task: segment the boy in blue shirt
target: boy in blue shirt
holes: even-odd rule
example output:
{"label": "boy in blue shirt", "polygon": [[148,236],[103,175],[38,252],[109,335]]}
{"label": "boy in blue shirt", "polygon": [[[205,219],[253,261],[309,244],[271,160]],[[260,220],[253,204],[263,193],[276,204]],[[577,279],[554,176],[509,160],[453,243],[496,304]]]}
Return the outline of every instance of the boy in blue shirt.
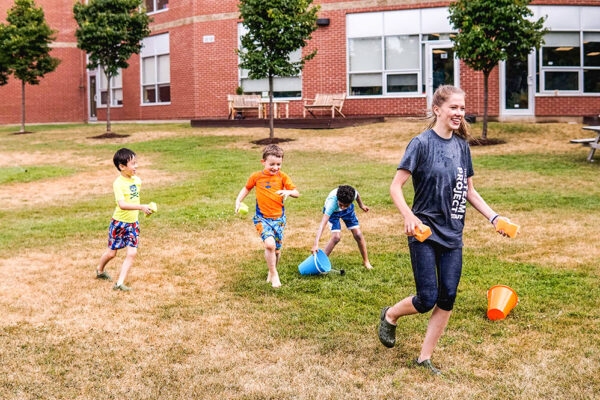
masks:
{"label": "boy in blue shirt", "polygon": [[353,236],[356,241],[363,260],[363,264],[368,270],[373,268],[369,261],[366,246],[366,242],[359,227],[358,220],[354,211],[354,206],[353,202],[356,201],[359,207],[365,212],[369,212],[369,207],[363,204],[362,200],[358,192],[352,187],[348,185],[342,185],[330,192],[325,202],[323,210],[323,217],[316,235],[314,245],[311,251],[314,255],[319,247],[319,241],[325,226],[328,223],[331,231],[331,238],[324,251],[328,257],[334,248],[341,239],[341,226],[340,219],[342,219],[348,229],[352,232]]}

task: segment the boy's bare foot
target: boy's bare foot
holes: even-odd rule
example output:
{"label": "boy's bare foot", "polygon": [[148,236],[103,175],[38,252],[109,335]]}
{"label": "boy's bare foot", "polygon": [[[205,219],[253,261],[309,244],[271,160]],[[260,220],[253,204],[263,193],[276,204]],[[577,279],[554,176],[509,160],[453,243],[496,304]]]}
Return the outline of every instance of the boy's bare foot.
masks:
{"label": "boy's bare foot", "polygon": [[370,263],[370,261],[369,263],[368,261],[364,263],[365,268],[369,270],[372,269],[373,269],[373,267]]}
{"label": "boy's bare foot", "polygon": [[269,270],[266,282],[269,283],[270,283],[272,279],[271,273]]}
{"label": "boy's bare foot", "polygon": [[271,282],[273,288],[277,288],[281,287],[281,283],[279,279],[278,274],[277,274],[273,276],[272,275]]}

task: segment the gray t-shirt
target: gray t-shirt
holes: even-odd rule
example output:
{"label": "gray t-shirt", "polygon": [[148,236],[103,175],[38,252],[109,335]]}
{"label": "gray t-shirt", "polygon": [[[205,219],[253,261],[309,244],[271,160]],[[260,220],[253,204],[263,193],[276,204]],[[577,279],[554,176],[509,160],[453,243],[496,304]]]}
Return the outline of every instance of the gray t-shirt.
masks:
{"label": "gray t-shirt", "polygon": [[[459,248],[463,246],[462,239],[468,191],[467,178],[474,175],[469,145],[467,141],[454,135],[449,139],[444,139],[430,129],[413,138],[408,145],[398,169],[403,169],[411,172],[415,194],[412,209],[413,213],[425,224],[431,228],[432,234],[429,239],[448,248]],[[412,237],[408,240],[417,240]]]}

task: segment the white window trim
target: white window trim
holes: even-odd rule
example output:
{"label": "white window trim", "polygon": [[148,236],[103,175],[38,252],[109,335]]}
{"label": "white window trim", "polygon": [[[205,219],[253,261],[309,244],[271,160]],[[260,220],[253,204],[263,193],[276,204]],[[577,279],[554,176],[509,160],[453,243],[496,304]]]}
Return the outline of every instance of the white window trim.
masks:
{"label": "white window trim", "polygon": [[[539,67],[536,72],[539,73],[539,92],[535,93],[536,97],[548,97],[561,96],[568,97],[572,96],[583,97],[599,97],[600,93],[594,92],[584,92],[584,70],[600,70],[600,66],[584,66],[584,48],[583,37],[584,33],[599,33],[600,30],[593,30],[589,29],[581,30],[578,31],[579,37],[580,61],[578,66],[543,66],[543,45],[538,52],[538,58],[536,61]],[[545,72],[578,72],[578,90],[545,90]],[[569,32],[578,33],[574,30],[553,30],[548,33],[561,32]]]}
{"label": "white window trim", "polygon": [[[439,42],[424,39],[432,32],[425,32],[419,23],[419,33],[395,34],[385,34],[385,27],[383,27],[381,35],[368,35],[357,37],[352,37],[348,34],[349,24],[346,24],[346,90],[348,94],[347,99],[404,98],[426,98],[427,94],[422,92],[423,83],[425,79],[423,75],[424,68],[423,61],[423,45],[432,42]],[[418,36],[419,45],[418,56],[419,67],[415,69],[395,70],[385,70],[385,41],[386,37],[405,36]],[[381,45],[381,70],[364,71],[350,72],[350,40],[357,39],[374,39],[379,37]],[[381,81],[382,93],[378,95],[352,95],[350,80],[351,75],[360,74],[365,74],[368,73],[376,73],[381,74]],[[387,92],[387,75],[394,74],[414,74],[417,73],[417,90],[414,92]],[[384,17],[385,13],[395,11],[381,11],[382,25],[385,19]],[[460,86],[459,81],[455,85]]]}
{"label": "white window trim", "polygon": [[168,83],[171,88],[171,82],[158,82],[158,64],[157,60],[159,56],[164,55],[169,55],[169,68],[170,66],[170,53],[162,53],[160,54],[156,54],[152,56],[140,57],[140,75],[140,82],[141,96],[140,98],[141,102],[141,106],[157,106],[170,105],[172,102],[150,102],[146,103],[143,101],[144,91],[144,87],[149,85],[143,85],[143,73],[142,60],[146,58],[154,58],[154,74],[156,78],[156,82],[154,83],[157,99],[158,97],[158,86],[162,84]]}
{"label": "white window trim", "polygon": [[[151,15],[160,14],[160,13],[168,11],[169,9],[168,5],[166,6],[168,7],[160,10],[157,10],[145,13],[148,15]],[[157,0],[153,0],[155,6],[156,8],[156,4]],[[145,1],[144,4],[145,6]]]}
{"label": "white window trim", "polygon": [[150,16],[158,14],[169,11],[169,10],[168,6],[167,8],[155,11],[149,12],[145,13]]}
{"label": "white window trim", "polygon": [[[158,64],[157,60],[158,56],[165,55],[169,55],[169,69],[171,64],[170,49],[170,44],[169,47],[169,52],[160,52],[162,53],[155,52],[151,55],[147,55],[144,57],[140,54],[139,58],[140,64],[140,107],[158,106],[162,106],[171,105],[171,101],[167,102],[152,102],[146,103],[143,101],[144,95],[144,86],[150,86],[148,85],[144,85],[143,80],[143,59],[152,57],[154,60],[154,72],[157,82],[153,83],[156,87],[156,96],[158,96],[158,85],[163,84],[168,82],[158,82]],[[171,80],[168,83],[171,88]],[[169,35],[169,42],[170,40],[170,33]],[[171,100],[172,98],[172,92],[171,94]]]}

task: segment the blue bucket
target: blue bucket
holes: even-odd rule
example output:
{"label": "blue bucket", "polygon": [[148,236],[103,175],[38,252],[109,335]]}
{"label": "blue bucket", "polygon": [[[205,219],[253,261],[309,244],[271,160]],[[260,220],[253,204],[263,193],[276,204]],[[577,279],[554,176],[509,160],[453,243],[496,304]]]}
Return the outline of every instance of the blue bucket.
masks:
{"label": "blue bucket", "polygon": [[331,264],[327,256],[323,251],[319,249],[315,255],[311,255],[305,260],[300,264],[298,268],[301,275],[308,275],[325,274],[331,270]]}

